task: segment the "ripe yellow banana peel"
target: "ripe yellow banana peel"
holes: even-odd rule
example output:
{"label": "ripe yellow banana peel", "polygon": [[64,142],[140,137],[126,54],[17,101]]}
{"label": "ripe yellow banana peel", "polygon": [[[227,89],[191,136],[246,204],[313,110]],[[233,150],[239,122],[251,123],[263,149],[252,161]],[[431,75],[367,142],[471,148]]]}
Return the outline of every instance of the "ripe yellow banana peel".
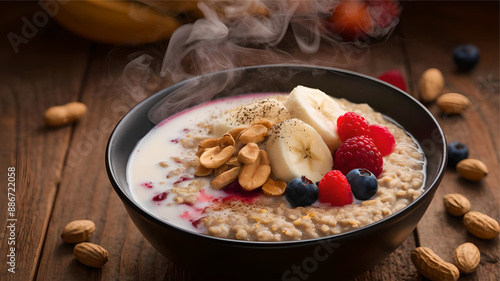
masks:
{"label": "ripe yellow banana peel", "polygon": [[60,10],[54,17],[60,24],[69,30],[81,36],[91,40],[104,43],[130,45],[140,44],[153,42],[169,38],[172,34],[181,24],[174,16],[160,13],[146,5],[135,1],[75,0],[60,5]]}

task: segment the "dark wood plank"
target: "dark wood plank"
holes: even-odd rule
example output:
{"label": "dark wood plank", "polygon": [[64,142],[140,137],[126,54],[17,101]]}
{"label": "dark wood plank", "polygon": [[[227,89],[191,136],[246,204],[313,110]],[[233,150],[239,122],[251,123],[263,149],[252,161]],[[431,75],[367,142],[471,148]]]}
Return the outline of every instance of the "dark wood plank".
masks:
{"label": "dark wood plank", "polygon": [[[500,276],[500,245],[498,237],[492,240],[484,240],[478,239],[467,233],[460,218],[452,217],[445,212],[442,199],[446,193],[461,193],[470,199],[473,210],[481,211],[499,220],[500,189],[499,185],[498,144],[499,97],[498,93],[499,61],[499,17],[498,2],[455,2],[452,7],[445,3],[436,3],[431,10],[427,4],[405,2],[405,9],[410,11],[401,23],[401,27],[410,64],[413,86],[411,90],[418,96],[416,85],[421,74],[426,68],[435,67],[441,69],[446,81],[445,92],[459,92],[469,97],[474,103],[473,108],[460,116],[444,116],[435,104],[427,105],[442,127],[448,140],[463,142],[469,147],[470,152],[469,157],[480,159],[488,166],[490,173],[483,181],[475,183],[466,181],[460,178],[453,168],[448,169],[431,205],[418,226],[419,245],[430,247],[445,260],[452,261],[453,251],[459,244],[470,241],[476,244],[481,252],[481,264],[475,273],[461,276],[461,280],[498,280]],[[481,60],[474,70],[468,73],[458,73],[452,60],[452,49],[461,43],[473,43],[479,47],[481,54]],[[425,14],[425,21],[420,17]]]}
{"label": "dark wood plank", "polygon": [[[105,147],[110,133],[120,118],[135,104],[147,96],[132,96],[122,89],[121,75],[127,59],[128,52],[117,50],[110,51],[109,47],[99,46],[90,66],[90,70],[83,92],[82,100],[89,108],[88,116],[76,126],[63,172],[58,196],[54,208],[54,213],[50,223],[38,276],[38,280],[68,280],[77,278],[79,280],[146,280],[167,275],[168,266],[166,259],[156,252],[142,236],[130,220],[121,202],[109,183],[104,164]],[[110,260],[102,270],[89,268],[76,261],[72,254],[72,246],[64,244],[59,236],[65,224],[74,219],[92,219],[96,224],[96,231],[90,241],[101,245],[109,251]]]}
{"label": "dark wood plank", "polygon": [[50,20],[45,24],[39,26],[27,42],[20,44],[17,54],[8,40],[8,33],[23,36],[23,18],[31,21],[34,14],[41,10],[36,2],[24,3],[2,3],[0,5],[2,23],[1,29],[0,56],[0,129],[2,133],[2,151],[0,155],[1,169],[0,178],[5,187],[0,194],[0,212],[4,219],[0,223],[2,231],[0,239],[0,252],[6,256],[8,252],[7,236],[11,233],[6,231],[7,220],[7,167],[16,167],[16,225],[15,234],[16,274],[7,272],[8,266],[3,255],[0,271],[0,280],[33,280],[36,274],[48,224],[52,211],[53,203],[57,193],[62,164],[66,154],[73,126],[55,129],[47,129],[44,125],[42,117],[45,109],[51,106],[77,100],[82,79],[84,75],[88,56],[89,44],[62,30]]}

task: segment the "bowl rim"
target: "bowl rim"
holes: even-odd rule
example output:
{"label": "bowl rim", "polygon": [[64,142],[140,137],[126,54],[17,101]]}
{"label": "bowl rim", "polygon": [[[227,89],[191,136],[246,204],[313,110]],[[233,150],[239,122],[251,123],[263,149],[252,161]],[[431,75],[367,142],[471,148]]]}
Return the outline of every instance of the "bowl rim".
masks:
{"label": "bowl rim", "polygon": [[[138,103],[125,114],[115,126],[109,137],[105,153],[105,164],[108,177],[114,189],[124,204],[132,208],[141,215],[158,226],[165,227],[178,232],[211,242],[231,244],[241,246],[264,247],[274,247],[295,246],[319,242],[330,239],[340,239],[347,236],[353,236],[357,233],[368,231],[374,228],[380,227],[384,222],[391,220],[397,220],[399,217],[404,216],[406,211],[416,208],[419,205],[423,204],[425,198],[433,194],[435,189],[437,189],[446,169],[447,163],[447,144],[445,134],[436,119],[428,109],[414,97],[400,89],[386,82],[374,77],[354,71],[334,67],[330,67],[302,64],[264,64],[266,65],[247,66],[223,70],[209,73],[193,77],[179,82],[162,89],[149,96]],[[116,132],[125,121],[126,117],[139,110],[142,105],[150,100],[162,95],[167,96],[176,89],[194,80],[233,71],[242,71],[260,68],[299,68],[305,70],[322,70],[359,77],[363,79],[367,79],[389,87],[397,91],[408,98],[425,112],[435,125],[439,132],[439,139],[443,142],[441,164],[438,168],[434,179],[418,198],[411,202],[403,208],[380,220],[359,228],[337,234],[321,237],[301,240],[279,241],[251,241],[217,237],[188,230],[163,220],[143,208],[132,198],[127,195],[118,184],[116,176],[112,167],[111,154],[112,144],[116,136]],[[129,188],[128,184],[127,186],[122,188]]]}

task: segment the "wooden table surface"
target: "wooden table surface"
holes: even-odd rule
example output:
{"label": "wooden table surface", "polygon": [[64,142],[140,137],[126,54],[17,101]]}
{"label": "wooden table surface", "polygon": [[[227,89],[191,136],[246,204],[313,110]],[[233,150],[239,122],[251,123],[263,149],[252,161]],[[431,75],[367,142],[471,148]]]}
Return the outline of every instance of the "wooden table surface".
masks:
{"label": "wooden table surface", "polygon": [[[121,202],[108,181],[104,163],[105,146],[110,133],[121,117],[145,96],[132,95],[122,89],[121,74],[132,53],[145,50],[163,52],[167,43],[136,47],[118,47],[93,43],[70,33],[51,20],[20,46],[16,54],[6,37],[9,32],[22,33],[23,18],[31,18],[40,8],[36,2],[13,3],[1,2],[0,7],[1,30],[0,51],[0,182],[3,187],[0,193],[0,280],[194,280],[189,272],[197,269],[180,269],[158,253],[143,237],[129,218]],[[481,211],[500,221],[499,148],[499,2],[402,2],[403,12],[399,26],[387,41],[373,45],[362,61],[341,66],[369,75],[376,76],[388,70],[397,69],[403,73],[411,95],[418,97],[417,83],[423,71],[430,67],[437,67],[443,72],[446,82],[445,91],[462,93],[472,99],[473,107],[460,116],[444,116],[434,103],[427,106],[441,124],[448,141],[461,141],[470,148],[470,157],[482,160],[488,167],[490,174],[480,182],[469,182],[461,179],[455,170],[448,169],[431,205],[415,230],[397,250],[377,266],[359,276],[354,280],[423,280],[410,261],[410,253],[417,245],[430,247],[445,260],[451,261],[455,246],[468,241],[477,245],[481,252],[481,262],[475,273],[460,276],[460,280],[500,280],[500,251],[499,238],[488,240],[478,239],[467,233],[460,219],[446,214],[442,201],[443,195],[458,192],[468,197],[474,210]],[[90,241],[101,245],[109,251],[109,262],[101,269],[93,269],[82,265],[74,259],[71,246],[63,243],[60,234],[65,224],[74,219],[92,219],[96,224],[96,230]],[[48,107],[65,103],[79,100],[88,106],[89,113],[77,124],[50,130],[43,125],[42,114]],[[469,73],[457,73],[452,60],[452,49],[460,43],[474,43],[481,51],[481,62]],[[289,51],[305,62],[337,67],[339,63],[328,56],[328,48],[314,55],[300,55],[292,43],[288,45]],[[15,212],[9,217],[7,173],[15,167]],[[15,241],[15,273],[9,272],[6,258],[12,246],[8,241]]]}

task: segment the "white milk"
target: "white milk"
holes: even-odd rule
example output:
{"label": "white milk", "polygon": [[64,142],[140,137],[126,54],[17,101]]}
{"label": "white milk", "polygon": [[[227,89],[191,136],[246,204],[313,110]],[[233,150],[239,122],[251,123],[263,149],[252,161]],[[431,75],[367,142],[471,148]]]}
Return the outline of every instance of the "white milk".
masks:
{"label": "white milk", "polygon": [[[222,198],[228,196],[226,192],[219,190],[214,190],[209,187],[209,179],[200,177],[197,178],[206,181],[205,187],[201,191],[199,202],[191,205],[185,204],[177,204],[172,202],[176,194],[168,194],[165,200],[153,201],[153,197],[171,189],[176,181],[183,180],[178,186],[186,186],[193,181],[186,178],[194,179],[194,168],[191,168],[185,173],[167,178],[168,173],[184,165],[175,161],[170,157],[177,156],[184,158],[191,153],[178,142],[188,134],[208,135],[208,129],[202,129],[197,125],[202,121],[207,123],[224,114],[227,110],[241,105],[248,104],[256,100],[264,98],[272,94],[254,94],[215,100],[186,110],[168,118],[160,123],[147,134],[144,138],[140,140],[129,159],[127,179],[135,200],[146,210],[154,216],[188,230],[199,232],[202,230],[194,227],[192,222],[201,217],[201,212],[210,202],[203,202],[204,197]],[[163,161],[169,165],[165,168],[159,165]]]}

